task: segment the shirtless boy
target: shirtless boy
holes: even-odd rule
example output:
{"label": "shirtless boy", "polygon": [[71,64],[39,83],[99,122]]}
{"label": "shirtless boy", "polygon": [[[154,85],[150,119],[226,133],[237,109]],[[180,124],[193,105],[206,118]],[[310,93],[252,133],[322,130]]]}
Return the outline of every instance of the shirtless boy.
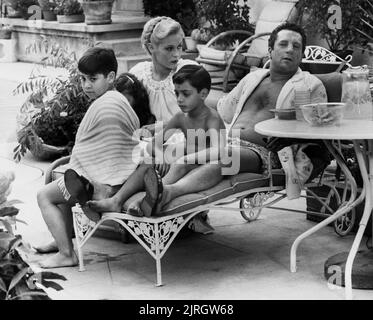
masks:
{"label": "shirtless boy", "polygon": [[[225,146],[225,125],[216,111],[206,106],[204,102],[209,92],[211,84],[211,79],[208,73],[203,67],[196,65],[185,65],[173,77],[178,104],[181,110],[168,123],[164,131],[159,132],[148,145],[149,153],[159,160],[155,167],[162,171],[165,165],[170,167],[167,173],[162,179],[153,165],[145,164],[139,166],[132,178],[130,177],[118,192],[112,198],[88,202],[91,208],[100,212],[120,210],[124,202],[134,193],[145,189],[147,193],[145,197],[139,201],[132,204],[127,210],[141,212],[147,216],[158,213],[162,207],[173,199],[181,195],[201,191],[212,187],[222,180],[221,169],[219,164],[213,162],[219,159],[220,151]],[[167,147],[163,148],[163,143],[171,136],[174,129],[180,129],[186,137],[186,151],[190,150],[194,147],[192,152],[183,155],[172,162],[167,155]],[[196,130],[203,134],[211,133],[211,138],[200,145],[195,143],[196,139],[188,139]],[[137,183],[136,189],[133,182],[137,179],[143,183]],[[194,138],[198,138],[197,132]]]}

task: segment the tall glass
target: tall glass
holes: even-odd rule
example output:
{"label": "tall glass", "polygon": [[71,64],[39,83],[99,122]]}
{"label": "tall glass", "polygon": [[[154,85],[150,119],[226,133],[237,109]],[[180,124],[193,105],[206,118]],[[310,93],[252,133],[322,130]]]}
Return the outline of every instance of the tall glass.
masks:
{"label": "tall glass", "polygon": [[343,72],[342,95],[341,101],[346,103],[346,108],[344,114],[344,119],[369,119],[373,120],[372,100],[370,92],[369,81],[368,77],[369,73],[369,70],[366,65],[363,66],[351,67]]}

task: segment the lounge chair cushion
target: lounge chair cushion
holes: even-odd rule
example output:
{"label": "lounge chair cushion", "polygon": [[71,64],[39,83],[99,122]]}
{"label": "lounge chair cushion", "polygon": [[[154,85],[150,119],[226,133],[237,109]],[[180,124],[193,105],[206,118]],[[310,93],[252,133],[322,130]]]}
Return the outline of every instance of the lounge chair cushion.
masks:
{"label": "lounge chair cushion", "polygon": [[[252,189],[269,186],[269,179],[267,175],[252,173],[242,173],[232,176],[228,176],[215,186],[209,189],[196,193],[187,194],[174,199],[163,208],[162,212],[156,216],[166,216],[179,213],[210,203],[221,200],[247,190],[248,192]],[[273,174],[273,182],[275,186],[284,186],[285,182],[284,173],[280,170],[275,170]],[[145,196],[143,192],[135,195],[128,199],[124,205],[124,209],[137,198]]]}

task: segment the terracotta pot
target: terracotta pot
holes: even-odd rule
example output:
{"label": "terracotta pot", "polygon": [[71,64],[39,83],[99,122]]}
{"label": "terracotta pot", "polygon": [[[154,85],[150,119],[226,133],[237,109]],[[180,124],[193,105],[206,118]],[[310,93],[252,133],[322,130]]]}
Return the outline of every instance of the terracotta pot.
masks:
{"label": "terracotta pot", "polygon": [[69,16],[63,15],[57,15],[57,21],[60,23],[77,23],[84,22],[84,18],[85,19],[84,15],[67,15]]}
{"label": "terracotta pot", "polygon": [[111,16],[113,4],[113,0],[91,1],[83,1],[81,3],[85,16],[85,23],[88,25],[95,25],[108,24],[112,23]]}
{"label": "terracotta pot", "polygon": [[47,21],[55,21],[57,20],[57,16],[56,15],[53,11],[49,10],[43,10],[42,12],[44,20]]}
{"label": "terracotta pot", "polygon": [[196,52],[197,50],[197,41],[193,39],[191,39],[193,38],[188,36],[184,38],[185,43],[186,47],[186,50]]}
{"label": "terracotta pot", "polygon": [[68,147],[66,146],[55,146],[49,145],[44,143],[42,139],[38,137],[38,138],[33,140],[29,139],[28,140],[28,146],[27,146],[31,153],[36,159],[41,160],[53,160],[59,158],[68,154]]}

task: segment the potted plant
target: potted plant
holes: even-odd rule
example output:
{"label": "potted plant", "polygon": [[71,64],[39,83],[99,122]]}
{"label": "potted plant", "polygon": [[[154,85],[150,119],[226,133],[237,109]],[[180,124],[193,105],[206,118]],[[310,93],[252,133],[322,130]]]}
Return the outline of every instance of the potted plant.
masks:
{"label": "potted plant", "polygon": [[28,265],[22,258],[22,253],[29,253],[28,246],[23,240],[21,236],[14,234],[13,227],[17,222],[26,223],[16,218],[19,211],[14,205],[22,202],[17,200],[12,200],[8,201],[6,197],[10,194],[11,185],[15,178],[14,172],[10,171],[0,171],[0,262],[0,300],[51,300],[43,288],[51,287],[57,290],[62,290],[62,286],[48,279],[55,279],[66,280],[66,278],[58,274],[49,272],[34,273]]}
{"label": "potted plant", "polygon": [[19,1],[17,0],[7,0],[5,1],[6,11],[6,16],[9,18],[20,18],[22,17],[22,13],[19,6]]}
{"label": "potted plant", "polygon": [[[196,9],[199,25],[201,41],[206,42],[219,33],[230,30],[245,30],[249,31],[254,29],[253,25],[249,22],[249,7],[246,0],[195,0]],[[223,49],[230,46],[235,42],[237,38],[232,38],[232,36],[228,36],[221,39],[216,45],[220,47],[219,49]],[[240,39],[242,36],[238,36]]]}
{"label": "potted plant", "polygon": [[190,36],[186,36],[184,39],[186,50],[192,52],[196,52],[197,50],[197,44],[199,40],[200,36],[200,30],[198,29],[193,29],[191,32]]}
{"label": "potted plant", "polygon": [[29,7],[33,5],[37,5],[37,1],[35,0],[6,0],[5,3],[7,7],[7,16],[10,18],[21,18],[28,19],[29,17],[32,13],[28,13],[28,11]]}
{"label": "potted plant", "polygon": [[[373,60],[373,0],[367,0],[365,1],[361,1],[358,5],[360,13],[361,25],[355,27],[355,29],[358,33],[361,40],[360,45],[355,46],[354,57],[354,63],[361,65],[367,64],[370,68],[370,73],[369,77],[372,78],[373,76],[372,72]],[[372,91],[373,94],[373,88]]]}
{"label": "potted plant", "polygon": [[57,16],[57,21],[61,23],[75,23],[84,22],[84,17],[83,10],[78,0],[56,0],[56,6],[54,10],[54,11]]}
{"label": "potted plant", "polygon": [[2,24],[0,22],[0,39],[11,39],[12,31],[12,29],[10,25]]}
{"label": "potted plant", "polygon": [[366,1],[362,1],[358,4],[358,8],[360,13],[360,18],[361,24],[355,27],[354,29],[360,34],[361,42],[362,45],[368,46],[369,43],[373,43],[373,2],[370,0],[364,0]]}
{"label": "potted plant", "polygon": [[54,159],[67,154],[71,151],[79,124],[89,106],[90,100],[83,92],[77,67],[77,60],[74,53],[67,48],[63,47],[56,43],[44,39],[41,43],[36,43],[27,49],[30,50],[41,50],[46,53],[47,57],[43,59],[44,64],[65,68],[68,75],[56,78],[51,78],[43,74],[42,71],[32,73],[27,81],[23,82],[17,86],[14,93],[31,93],[27,100],[21,108],[20,113],[17,117],[18,127],[17,134],[18,144],[14,150],[14,159],[19,161],[26,151],[30,150],[34,157],[44,160]]}
{"label": "potted plant", "polygon": [[83,8],[85,17],[85,23],[88,25],[94,25],[109,24],[112,22],[111,18],[113,3],[114,0],[81,0],[81,4]]}
{"label": "potted plant", "polygon": [[55,1],[49,0],[38,0],[38,2],[42,11],[42,14],[45,21],[56,21],[57,19],[56,15],[54,12],[56,5]]}
{"label": "potted plant", "polygon": [[194,0],[165,0],[161,1],[147,0],[143,0],[144,14],[152,17],[159,16],[166,16],[170,17],[174,19],[180,23],[186,35],[190,36],[192,30],[198,27],[198,22],[196,9]]}
{"label": "potted plant", "polygon": [[[299,20],[298,22],[302,24],[307,34],[311,36],[317,36],[324,40],[329,48],[328,49],[342,58],[345,58],[345,56],[352,53],[353,46],[361,43],[361,38],[355,28],[361,25],[361,13],[359,10],[359,4],[364,2],[367,0],[357,0],[353,1],[347,0],[342,0],[337,3],[335,3],[329,0],[299,0],[296,6],[299,12]],[[334,4],[340,8],[341,17],[338,17],[339,12],[334,12],[334,18],[331,6]],[[339,25],[337,20],[341,18]]]}

